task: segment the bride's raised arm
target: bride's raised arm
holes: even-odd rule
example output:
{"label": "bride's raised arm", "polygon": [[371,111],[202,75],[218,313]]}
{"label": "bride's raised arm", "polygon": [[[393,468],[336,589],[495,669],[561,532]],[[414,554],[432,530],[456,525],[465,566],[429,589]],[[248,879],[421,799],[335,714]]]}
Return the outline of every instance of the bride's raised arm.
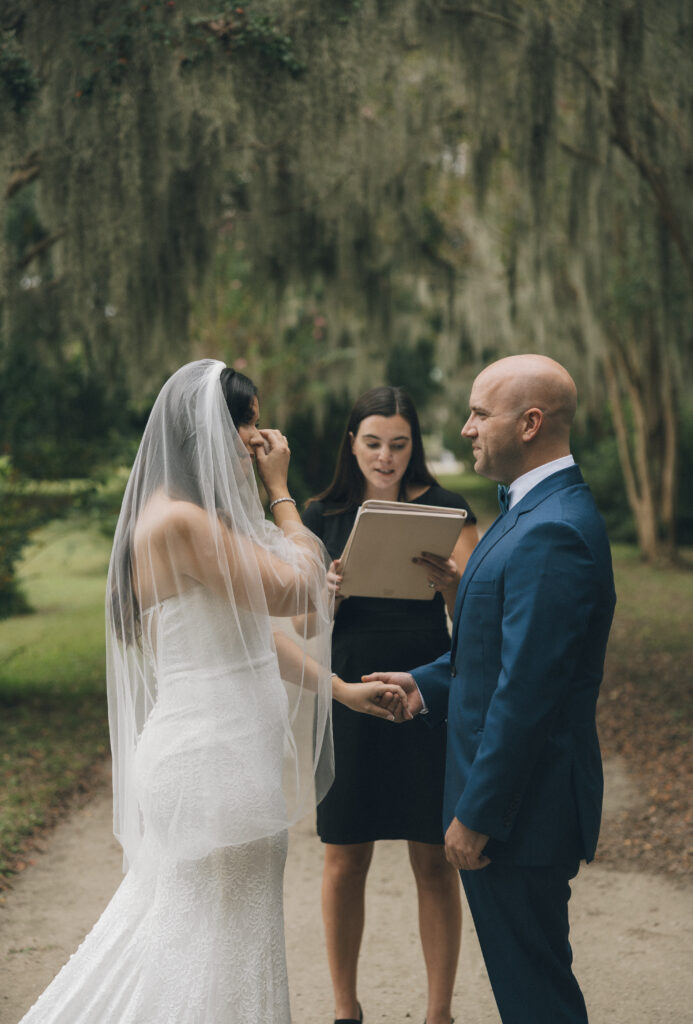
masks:
{"label": "bride's raised arm", "polygon": [[258,582],[262,590],[267,612],[274,616],[291,616],[312,610],[314,606],[311,596],[325,571],[317,545],[302,525],[291,542],[295,547],[295,562],[285,561],[249,538],[234,533],[220,518],[213,522],[205,510],[188,501],[169,501],[165,510],[158,515],[147,538],[149,555],[161,588],[162,581],[170,576],[170,585],[163,584],[163,591],[178,592],[198,582],[223,598],[231,592],[238,605],[258,610]]}

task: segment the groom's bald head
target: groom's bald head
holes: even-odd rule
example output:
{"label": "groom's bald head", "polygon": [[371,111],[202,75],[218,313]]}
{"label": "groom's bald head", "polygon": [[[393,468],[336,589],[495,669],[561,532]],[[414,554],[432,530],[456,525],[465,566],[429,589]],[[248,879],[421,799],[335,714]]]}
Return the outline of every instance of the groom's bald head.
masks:
{"label": "groom's bald head", "polygon": [[561,364],[551,358],[537,354],[525,354],[503,358],[489,365],[479,375],[476,381],[494,382],[500,393],[504,404],[510,410],[521,413],[533,407],[539,408],[544,415],[543,430],[553,433],[569,432],[576,413],[577,401],[577,389],[571,376]]}
{"label": "groom's bald head", "polygon": [[508,482],[532,468],[568,454],[570,430],[576,412],[577,392],[573,379],[562,365],[546,356],[535,354],[524,354],[501,359],[487,366],[474,381],[470,398],[471,414],[461,433],[471,439],[478,472],[493,479]]}

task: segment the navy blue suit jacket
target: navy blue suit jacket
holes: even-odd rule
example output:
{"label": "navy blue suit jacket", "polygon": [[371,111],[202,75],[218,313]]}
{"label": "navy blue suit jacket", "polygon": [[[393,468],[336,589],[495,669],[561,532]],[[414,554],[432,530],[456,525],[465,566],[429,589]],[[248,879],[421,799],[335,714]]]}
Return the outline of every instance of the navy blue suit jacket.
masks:
{"label": "navy blue suit jacket", "polygon": [[444,808],[444,828],[456,817],[467,826],[490,836],[487,852],[493,860],[528,865],[570,864],[595,854],[601,814],[603,780],[595,712],[615,598],[610,550],[603,521],[576,465],[549,476],[532,489],[511,511],[495,520],[472,554],[459,587],[453,625],[452,650],[435,662],[412,671],[425,700],[431,724],[448,718],[448,740]]}

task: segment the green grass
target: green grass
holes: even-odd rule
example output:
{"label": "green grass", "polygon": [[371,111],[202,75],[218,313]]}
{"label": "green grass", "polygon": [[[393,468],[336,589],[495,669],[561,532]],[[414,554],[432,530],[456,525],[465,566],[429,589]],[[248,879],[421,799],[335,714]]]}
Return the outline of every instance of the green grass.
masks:
{"label": "green grass", "polygon": [[104,626],[104,589],[110,544],[93,526],[62,520],[39,530],[21,565],[20,580],[34,613],[0,621],[0,874],[7,873],[15,863],[27,835],[57,817],[65,801],[87,782],[89,769],[108,749],[105,685]]}
{"label": "green grass", "polygon": [[[672,567],[662,566],[644,567],[637,549],[630,545],[619,544],[613,546],[618,599],[617,620],[623,623],[637,624],[637,635],[628,639],[627,644],[621,651],[621,657],[626,659],[634,641],[637,648],[636,655],[666,651],[674,659],[680,654],[693,655],[693,559],[690,551],[682,551],[680,565]],[[691,680],[692,676],[689,666],[686,676]]]}

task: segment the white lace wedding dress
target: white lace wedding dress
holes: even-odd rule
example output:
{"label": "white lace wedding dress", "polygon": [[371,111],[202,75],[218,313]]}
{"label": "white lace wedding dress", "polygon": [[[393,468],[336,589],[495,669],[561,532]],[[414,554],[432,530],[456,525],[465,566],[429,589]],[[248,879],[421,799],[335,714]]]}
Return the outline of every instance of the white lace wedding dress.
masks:
{"label": "white lace wedding dress", "polygon": [[135,774],[145,836],[136,858],[106,910],[69,961],[20,1024],[286,1024],[290,1018],[284,939],[282,884],[287,845],[286,830],[248,842],[236,842],[202,854],[209,823],[227,822],[231,840],[252,832],[258,817],[282,819],[282,762],[287,694],[278,676],[276,659],[271,652],[270,637],[247,639],[258,627],[238,609],[230,622],[229,605],[198,586],[149,610],[143,615],[144,643],[154,664],[159,693],[136,750]]}

